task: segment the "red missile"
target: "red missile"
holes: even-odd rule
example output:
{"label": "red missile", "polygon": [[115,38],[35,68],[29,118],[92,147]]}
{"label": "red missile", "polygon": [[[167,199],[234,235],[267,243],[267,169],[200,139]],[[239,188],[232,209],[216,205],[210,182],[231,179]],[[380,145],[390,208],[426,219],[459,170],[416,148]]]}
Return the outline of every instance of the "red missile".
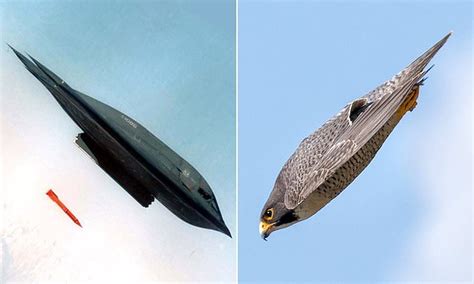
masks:
{"label": "red missile", "polygon": [[50,189],[46,194],[70,217],[74,223],[75,223],[82,228],[82,226],[79,221],[69,209],[59,200],[58,196],[54,193],[52,189]]}

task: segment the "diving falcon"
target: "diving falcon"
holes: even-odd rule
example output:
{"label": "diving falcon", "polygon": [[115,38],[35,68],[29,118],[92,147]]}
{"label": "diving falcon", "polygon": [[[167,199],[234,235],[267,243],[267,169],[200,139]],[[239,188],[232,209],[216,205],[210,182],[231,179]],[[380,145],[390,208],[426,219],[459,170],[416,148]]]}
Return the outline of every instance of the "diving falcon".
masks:
{"label": "diving falcon", "polygon": [[284,165],[276,179],[273,189],[261,212],[259,230],[261,235],[264,240],[274,231],[287,227],[312,216],[337,196],[359,175],[372,160],[384,142],[404,115],[415,108],[421,85],[423,85],[425,75],[431,68],[425,69],[429,62],[446,42],[451,34],[449,33],[432,47],[390,80],[385,82],[367,94],[347,104],[343,109],[314,132],[303,140],[295,151]]}

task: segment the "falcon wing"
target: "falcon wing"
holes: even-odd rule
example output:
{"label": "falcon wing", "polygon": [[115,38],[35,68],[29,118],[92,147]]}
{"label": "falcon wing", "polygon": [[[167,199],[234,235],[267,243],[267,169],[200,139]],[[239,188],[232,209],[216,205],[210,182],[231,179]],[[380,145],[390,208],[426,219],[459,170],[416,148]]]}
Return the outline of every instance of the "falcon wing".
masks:
{"label": "falcon wing", "polygon": [[279,182],[283,183],[280,188],[283,190],[296,192],[298,188],[302,186],[305,179],[313,172],[316,165],[331,147],[336,139],[338,139],[338,135],[342,133],[341,129],[345,128],[349,123],[348,118],[350,114],[351,105],[349,103],[337,114],[325,123],[313,133],[307,137],[301,142],[296,150],[282,168],[277,179],[277,183]]}

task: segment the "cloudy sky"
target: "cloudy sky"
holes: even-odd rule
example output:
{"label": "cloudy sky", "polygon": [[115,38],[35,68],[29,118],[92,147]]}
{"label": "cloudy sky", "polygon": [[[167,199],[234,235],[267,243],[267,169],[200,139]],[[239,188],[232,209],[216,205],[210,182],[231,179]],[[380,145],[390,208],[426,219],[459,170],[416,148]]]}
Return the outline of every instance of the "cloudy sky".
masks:
{"label": "cloudy sky", "polygon": [[[232,281],[236,276],[236,241],[220,233],[191,226],[177,218],[158,202],[144,209],[86,156],[73,142],[80,130],[65,113],[46,90],[22,65],[5,43],[32,55],[59,75],[73,87],[114,107],[132,117],[169,145],[201,172],[213,189],[225,220],[232,233],[236,234],[235,203],[235,10],[233,1],[192,3],[171,1],[116,2],[114,6],[106,2],[67,2],[1,1],[0,6],[1,111],[2,211],[2,281],[115,281],[199,280]],[[84,225],[82,229],[71,222],[45,194],[51,187]]]}

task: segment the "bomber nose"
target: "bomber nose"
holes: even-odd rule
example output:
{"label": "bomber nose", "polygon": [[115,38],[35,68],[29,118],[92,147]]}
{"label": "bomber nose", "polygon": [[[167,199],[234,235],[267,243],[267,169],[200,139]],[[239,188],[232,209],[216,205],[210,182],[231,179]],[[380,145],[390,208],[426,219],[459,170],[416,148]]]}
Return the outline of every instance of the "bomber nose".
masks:
{"label": "bomber nose", "polygon": [[219,231],[223,233],[231,238],[232,238],[231,232],[230,231],[225,223],[225,222],[221,215],[220,210],[217,209],[217,213],[219,217],[218,224],[216,224],[219,230]]}
{"label": "bomber nose", "polygon": [[223,222],[223,227],[221,228],[221,232],[230,237],[231,239],[232,237],[231,233],[230,231],[224,223]]}

